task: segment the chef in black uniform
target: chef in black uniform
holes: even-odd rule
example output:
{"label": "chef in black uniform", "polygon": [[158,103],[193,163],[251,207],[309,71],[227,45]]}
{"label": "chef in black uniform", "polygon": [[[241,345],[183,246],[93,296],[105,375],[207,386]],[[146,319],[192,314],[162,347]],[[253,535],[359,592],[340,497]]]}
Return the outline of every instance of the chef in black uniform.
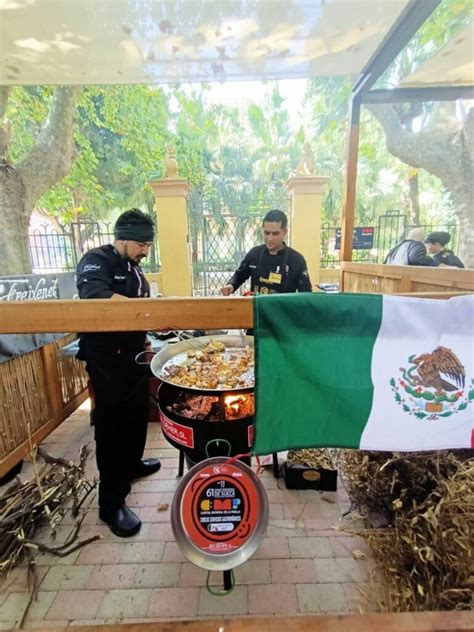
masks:
{"label": "chef in black uniform", "polygon": [[285,213],[279,210],[271,210],[264,216],[263,223],[264,244],[251,249],[246,255],[238,268],[221,290],[222,295],[228,296],[237,290],[247,279],[251,278],[251,292],[257,294],[289,293],[300,292],[311,292],[312,289],[304,257],[297,251],[287,246],[284,240],[287,234],[287,228],[288,222]]}
{"label": "chef in black uniform", "polygon": [[[123,537],[132,536],[140,530],[141,520],[125,503],[133,479],[151,474],[160,469],[159,459],[142,459],[146,440],[149,405],[148,376],[148,367],[135,363],[135,356],[145,349],[146,332],[85,333],[80,335],[78,358],[85,361],[95,396],[94,420],[97,464],[100,476],[99,491],[99,516],[116,535]],[[154,240],[154,224],[148,216],[138,209],[132,209],[119,216],[114,229],[115,244],[92,249],[83,256],[77,267],[77,285],[80,299],[97,299],[126,300],[151,296],[149,285],[139,264],[142,258],[146,257]]]}
{"label": "chef in black uniform", "polygon": [[462,268],[465,267],[461,260],[455,255],[453,251],[449,250],[444,247],[450,242],[450,235],[448,232],[440,231],[430,233],[425,240],[428,251],[432,256],[435,266],[446,266]]}

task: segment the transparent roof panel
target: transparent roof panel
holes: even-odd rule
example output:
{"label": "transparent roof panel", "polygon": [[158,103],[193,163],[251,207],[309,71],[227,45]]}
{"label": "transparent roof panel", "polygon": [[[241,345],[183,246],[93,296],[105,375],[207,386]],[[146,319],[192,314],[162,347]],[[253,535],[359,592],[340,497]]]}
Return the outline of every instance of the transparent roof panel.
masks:
{"label": "transparent roof panel", "polygon": [[154,0],[0,0],[0,84],[69,84],[166,83],[308,77],[331,75],[358,75],[407,4],[407,0],[177,0],[165,2]]}

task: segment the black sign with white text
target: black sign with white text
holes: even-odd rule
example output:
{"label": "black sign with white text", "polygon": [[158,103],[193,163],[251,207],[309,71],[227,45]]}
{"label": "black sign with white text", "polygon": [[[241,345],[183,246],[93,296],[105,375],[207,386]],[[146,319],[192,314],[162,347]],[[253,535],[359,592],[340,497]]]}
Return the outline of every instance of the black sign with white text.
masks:
{"label": "black sign with white text", "polygon": [[[372,249],[374,242],[374,234],[375,230],[374,227],[357,227],[353,229],[353,244],[352,246],[354,250]],[[335,250],[340,250],[341,246],[341,229],[337,227],[335,238]]]}
{"label": "black sign with white text", "polygon": [[6,277],[0,277],[0,301],[32,301],[66,299],[77,299],[78,297],[74,272],[59,273],[30,275],[22,275]]}

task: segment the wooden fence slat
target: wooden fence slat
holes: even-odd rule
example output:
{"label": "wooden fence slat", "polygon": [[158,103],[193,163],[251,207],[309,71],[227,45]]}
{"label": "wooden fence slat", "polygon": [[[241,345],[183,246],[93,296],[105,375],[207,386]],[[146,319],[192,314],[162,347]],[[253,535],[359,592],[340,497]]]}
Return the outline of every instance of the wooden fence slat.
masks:
{"label": "wooden fence slat", "polygon": [[0,364],[0,477],[4,475],[30,452],[30,434],[33,443],[39,443],[80,405],[88,396],[86,375],[83,363],[61,354],[61,347],[72,341],[73,337],[66,337]]}
{"label": "wooden fence slat", "polygon": [[55,418],[59,417],[63,407],[63,403],[59,373],[57,362],[57,350],[55,344],[49,344],[41,347],[41,353],[44,373],[47,377],[46,382],[47,395],[50,403],[52,413]]}
{"label": "wooden fence slat", "polygon": [[340,284],[345,292],[409,293],[446,291],[453,292],[474,292],[474,269],[414,266],[406,266],[379,264],[372,264],[352,262],[341,262],[340,279]]}

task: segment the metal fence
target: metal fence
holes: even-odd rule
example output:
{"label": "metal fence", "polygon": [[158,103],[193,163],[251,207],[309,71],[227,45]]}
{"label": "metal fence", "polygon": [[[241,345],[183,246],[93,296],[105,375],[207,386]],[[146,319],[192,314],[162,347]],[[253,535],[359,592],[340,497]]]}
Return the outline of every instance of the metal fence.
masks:
{"label": "metal fence", "polygon": [[[278,208],[287,213],[289,204],[287,193],[282,189],[269,193],[265,198],[257,197],[248,201],[248,205],[234,197],[225,196],[216,191],[211,195],[196,190],[192,191],[188,199],[193,276],[193,295],[206,296],[218,295],[247,252],[253,247],[263,242],[262,221],[264,216],[269,209]],[[250,286],[249,281],[239,289],[239,293],[245,292]]]}
{"label": "metal fence", "polygon": [[[77,264],[84,253],[93,248],[114,242],[113,224],[95,221],[84,221],[56,227],[46,224],[30,230],[28,234],[30,259],[33,273],[50,273],[75,271]],[[142,266],[146,272],[157,272],[159,268],[159,261],[158,244],[156,240]]]}
{"label": "metal fence", "polygon": [[[389,211],[380,217],[374,229],[374,240],[372,249],[353,250],[352,260],[355,262],[382,263],[392,247],[404,240],[412,228],[418,227],[422,229],[426,235],[435,231],[446,231],[452,236],[448,247],[457,254],[459,247],[459,227],[455,221],[444,223],[435,223],[410,225],[406,215],[397,211]],[[337,227],[326,224],[322,224],[321,233],[320,253],[321,259],[321,268],[338,268],[340,263],[340,250],[335,248]]]}
{"label": "metal fence", "polygon": [[[200,296],[217,295],[250,248],[263,242],[262,233],[262,219],[269,206],[262,203],[262,207],[249,214],[246,209],[228,210],[221,214],[214,209],[209,210],[202,207],[190,208],[190,236],[192,259],[194,294]],[[92,248],[113,242],[113,224],[95,221],[83,221],[55,227],[46,224],[29,231],[29,243],[32,272],[40,273],[75,271],[78,262],[84,253]],[[404,239],[413,226],[409,225],[406,216],[398,211],[390,211],[379,218],[374,230],[374,241],[371,250],[353,250],[353,262],[382,263],[390,249]],[[321,268],[339,268],[340,250],[336,250],[336,226],[322,224],[320,246]],[[457,254],[459,243],[459,230],[456,222],[419,225],[426,234],[438,230],[448,231],[451,236],[449,247]],[[142,267],[148,272],[159,272],[159,256],[158,245],[156,241]],[[246,284],[240,291],[248,289]]]}
{"label": "metal fence", "polygon": [[[193,276],[193,294],[199,296],[219,295],[220,289],[227,281],[247,252],[254,246],[262,243],[262,220],[264,212],[250,216],[241,214],[233,215],[228,213],[217,218],[209,214],[191,216],[191,233]],[[249,288],[245,284],[240,291],[242,292]]]}

